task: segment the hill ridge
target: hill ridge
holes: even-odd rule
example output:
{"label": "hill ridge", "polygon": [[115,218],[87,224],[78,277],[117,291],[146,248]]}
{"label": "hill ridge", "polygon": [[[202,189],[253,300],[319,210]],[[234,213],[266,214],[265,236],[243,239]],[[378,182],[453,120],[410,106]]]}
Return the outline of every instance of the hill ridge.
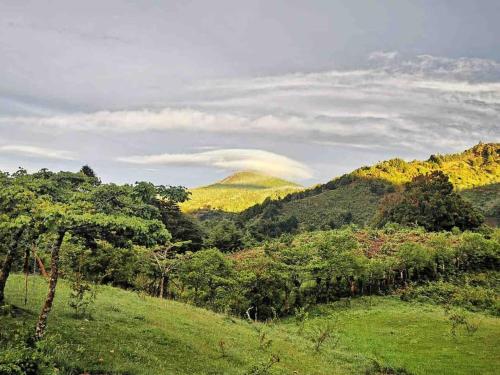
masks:
{"label": "hill ridge", "polygon": [[490,184],[500,182],[500,143],[480,143],[459,153],[449,154],[433,154],[426,160],[415,160],[407,162],[399,158],[394,158],[377,163],[370,167],[361,167],[354,170],[351,174],[362,177],[375,178],[383,179],[395,184],[399,184],[407,182],[417,175],[431,172],[437,170],[442,170],[446,173],[457,190],[462,190]]}
{"label": "hill ridge", "polygon": [[368,224],[376,211],[380,200],[386,193],[393,191],[398,186],[410,181],[415,176],[441,170],[448,175],[455,188],[479,209],[494,223],[500,223],[500,143],[480,143],[462,152],[445,155],[434,154],[424,161],[414,160],[409,162],[396,158],[380,162],[374,165],[361,167],[351,172],[314,187],[290,194],[274,202],[268,202],[250,207],[241,214],[242,221],[257,219],[271,205],[276,207],[275,213],[295,217],[298,221],[301,230],[322,229],[334,228],[350,222],[361,225]]}

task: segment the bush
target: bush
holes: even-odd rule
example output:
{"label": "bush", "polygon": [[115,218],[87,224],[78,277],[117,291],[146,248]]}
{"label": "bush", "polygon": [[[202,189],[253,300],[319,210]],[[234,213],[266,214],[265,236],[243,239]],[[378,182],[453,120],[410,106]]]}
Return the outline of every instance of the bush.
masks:
{"label": "bush", "polygon": [[500,243],[494,239],[488,239],[478,233],[464,233],[462,237],[461,243],[457,249],[461,260],[461,268],[467,270],[494,269],[498,269],[500,266]]}
{"label": "bush", "polygon": [[230,305],[231,291],[234,284],[234,271],[232,262],[228,259],[218,249],[209,249],[199,251],[195,253],[187,253],[181,262],[177,271],[177,275],[183,286],[184,293],[180,296],[193,301],[195,304],[207,306],[220,311],[224,311],[226,306]]}
{"label": "bush", "polygon": [[2,331],[0,337],[0,375],[34,375],[55,374],[56,372],[53,358],[51,354],[51,350],[53,346],[50,341],[46,340],[35,343],[32,338],[28,329],[19,329],[6,332]]}
{"label": "bush", "polygon": [[430,302],[443,305],[452,305],[461,307],[471,311],[484,311],[496,315],[500,315],[500,304],[497,298],[494,290],[476,286],[464,285],[456,285],[451,283],[439,281],[419,286],[413,286],[406,289],[401,295],[401,299],[407,301],[415,300],[421,302]]}

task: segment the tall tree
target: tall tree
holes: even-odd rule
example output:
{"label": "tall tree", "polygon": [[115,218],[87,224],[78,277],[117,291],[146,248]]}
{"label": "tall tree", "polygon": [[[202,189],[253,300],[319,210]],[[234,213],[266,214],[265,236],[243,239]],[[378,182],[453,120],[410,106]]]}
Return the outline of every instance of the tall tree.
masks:
{"label": "tall tree", "polygon": [[451,230],[454,226],[464,230],[478,228],[483,221],[483,217],[470,203],[466,201],[458,194],[453,191],[453,186],[446,175],[441,171],[436,171],[429,174],[415,177],[411,182],[406,184],[403,191],[388,195],[381,203],[377,220],[382,225],[388,222],[394,222],[406,225],[416,225],[421,226],[431,231]]}
{"label": "tall tree", "polygon": [[59,276],[59,261],[61,246],[65,236],[68,232],[75,237],[79,237],[91,242],[101,238],[109,242],[121,245],[128,242],[145,246],[153,246],[157,244],[165,244],[170,240],[171,236],[160,221],[154,219],[150,220],[132,216],[116,215],[95,213],[84,205],[75,202],[69,206],[52,206],[45,214],[44,221],[50,231],[56,236],[51,252],[51,273],[47,295],[36,325],[35,336],[39,340],[44,334],[46,329],[48,316],[52,308]]}

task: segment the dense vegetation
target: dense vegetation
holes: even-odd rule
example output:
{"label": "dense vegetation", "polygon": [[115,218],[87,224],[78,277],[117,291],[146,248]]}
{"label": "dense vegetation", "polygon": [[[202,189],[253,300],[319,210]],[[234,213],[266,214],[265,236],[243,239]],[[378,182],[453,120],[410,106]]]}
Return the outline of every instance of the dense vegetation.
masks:
{"label": "dense vegetation", "polygon": [[478,210],[473,207],[471,203],[463,199],[460,195],[453,191],[453,185],[449,182],[449,178],[441,171],[435,171],[429,174],[417,176],[410,182],[406,183],[404,189],[386,196],[381,202],[378,216],[375,221],[380,225],[390,222],[402,224],[407,226],[414,225],[423,227],[430,231],[450,230],[456,228],[461,230],[476,229],[481,225],[484,219]]}
{"label": "dense vegetation", "polygon": [[410,181],[416,176],[430,173],[436,171],[440,171],[449,176],[450,180],[457,190],[461,190],[498,183],[500,172],[500,144],[496,143],[487,144],[479,143],[479,144],[461,153],[445,155],[431,155],[429,159],[425,161],[418,161],[406,162],[401,159],[394,159],[382,162],[370,167],[363,167],[353,172],[356,176],[374,178],[384,180],[399,185]]}
{"label": "dense vegetation", "polygon": [[433,155],[426,161],[417,161],[407,162],[401,159],[385,161],[370,167],[363,167],[326,183],[313,188],[291,194],[279,200],[267,200],[244,211],[240,216],[242,222],[258,222],[272,211],[281,220],[285,217],[294,217],[297,221],[299,230],[338,228],[347,223],[362,225],[370,224],[382,199],[388,194],[394,192],[416,177],[440,171],[447,175],[457,192],[470,201],[491,223],[495,224],[500,221],[500,192],[498,188],[500,181],[500,144],[479,144],[462,153],[450,155]]}
{"label": "dense vegetation", "polygon": [[[309,233],[294,237],[283,237],[258,247],[226,256],[215,249],[204,250],[193,254],[186,254],[181,266],[172,273],[171,293],[174,298],[187,301],[219,311],[228,311],[241,316],[248,314],[254,318],[264,319],[293,314],[296,309],[349,297],[378,294],[388,294],[411,285],[435,281],[451,281],[464,274],[495,271],[500,264],[500,244],[498,240],[498,231],[490,235],[474,233],[453,234],[449,233],[432,234],[419,230],[394,230],[391,226],[381,230],[361,231],[350,229]],[[494,314],[500,313],[499,307],[493,293],[487,293],[489,301],[483,301]]]}
{"label": "dense vegetation", "polygon": [[[434,156],[422,165],[444,165],[414,174],[417,162],[409,163],[409,178],[395,174],[394,182],[379,173],[379,167],[361,169],[326,184],[252,207],[237,215],[210,209],[200,219],[184,214],[178,206],[189,199],[189,192],[181,186],[156,186],[146,181],[123,185],[103,184],[88,165],[75,173],[43,170],[31,174],[22,169],[12,174],[0,173],[0,324],[8,329],[0,331],[0,375],[45,373],[90,374],[207,373],[283,374],[292,372],[325,374],[336,373],[394,374],[445,373],[493,373],[498,363],[499,298],[500,230],[483,224],[483,216],[464,196],[479,197],[490,204],[494,200],[475,190],[460,191],[456,188],[470,188],[473,175],[480,183],[497,181],[498,145],[479,145],[465,153],[448,157]],[[257,174],[235,175],[226,185],[240,186],[243,180],[270,185],[283,183]],[[474,161],[462,179],[446,175],[473,158],[481,159],[479,170]],[[401,345],[413,347],[411,353],[401,351]],[[391,162],[392,168],[406,168],[399,162]],[[483,344],[495,349],[483,354]],[[496,184],[480,188],[487,192]],[[430,361],[422,365],[422,355]]]}
{"label": "dense vegetation", "polygon": [[242,171],[234,174],[214,184],[202,187],[191,189],[191,195],[190,199],[181,205],[182,211],[194,213],[198,211],[211,210],[219,210],[227,212],[240,212],[256,204],[261,203],[267,198],[275,199],[283,197],[289,194],[304,189],[299,185],[282,179],[251,171]]}

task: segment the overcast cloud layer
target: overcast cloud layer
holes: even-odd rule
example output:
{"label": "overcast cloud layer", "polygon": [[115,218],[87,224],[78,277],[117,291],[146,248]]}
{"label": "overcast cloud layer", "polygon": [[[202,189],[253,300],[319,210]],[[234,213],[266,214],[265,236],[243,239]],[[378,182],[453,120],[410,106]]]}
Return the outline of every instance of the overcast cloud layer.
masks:
{"label": "overcast cloud layer", "polygon": [[[429,154],[460,151],[480,141],[500,141],[500,57],[493,55],[489,58],[441,56],[406,51],[395,36],[392,43],[398,50],[384,49],[367,53],[360,37],[358,49],[345,59],[339,58],[326,69],[322,53],[309,51],[317,60],[300,63],[300,69],[277,61],[273,52],[257,48],[260,57],[234,69],[220,65],[238,61],[232,40],[226,43],[227,60],[220,53],[223,43],[213,34],[213,50],[191,44],[188,55],[174,53],[172,34],[165,35],[163,46],[155,30],[147,28],[135,35],[126,23],[109,21],[116,27],[105,30],[100,23],[103,13],[96,13],[95,26],[84,29],[67,24],[67,18],[52,14],[46,25],[32,17],[36,7],[20,9],[15,2],[7,2],[6,19],[0,22],[0,51],[10,63],[0,65],[0,169],[11,170],[21,165],[34,169],[44,166],[57,169],[75,169],[88,162],[106,179],[120,182],[147,179],[157,182],[196,185],[209,182],[234,170],[255,169],[308,184],[328,179],[362,165],[391,157],[426,158]],[[148,6],[131,21],[133,6],[118,7],[117,17],[142,25],[159,20]],[[37,46],[37,41],[42,44],[58,41],[60,48],[50,59]],[[180,75],[176,79],[159,74],[157,64],[163,62]],[[141,64],[131,55],[127,61],[117,57],[142,51],[145,46],[151,47]],[[282,41],[276,48],[289,56],[299,53]],[[64,7],[73,17],[94,14],[88,9],[68,9]],[[436,45],[422,43],[420,50],[436,51]],[[45,66],[38,79],[30,73],[41,69],[37,62]],[[427,21],[430,9],[423,7],[420,16]],[[413,8],[409,5],[399,14],[404,19]],[[289,15],[274,20],[286,27]],[[313,34],[313,24],[299,26],[305,31]],[[252,8],[248,13],[251,18],[264,11]],[[155,78],[162,90],[149,90]],[[453,1],[457,10],[467,10],[465,5]],[[85,47],[91,47],[87,59],[80,52]],[[443,40],[438,52],[449,53]],[[264,37],[252,34],[260,40],[263,49],[267,42]],[[489,41],[489,32],[484,30],[482,42]],[[379,28],[381,20],[366,20]],[[176,26],[187,39],[184,28],[179,22]],[[332,40],[331,48],[334,53],[340,47]],[[36,53],[32,60],[15,60]],[[102,68],[97,68],[95,59],[103,59]],[[360,21],[353,20],[353,24],[344,25],[347,31]],[[72,51],[64,48],[72,42],[76,45]],[[268,37],[280,38],[275,29]],[[240,17],[239,11],[233,8],[233,17]],[[273,66],[263,68],[263,60]],[[346,10],[339,4],[335,11]],[[78,70],[81,76],[70,75]],[[319,3],[310,7],[321,9]],[[306,12],[306,18],[315,18]]]}

